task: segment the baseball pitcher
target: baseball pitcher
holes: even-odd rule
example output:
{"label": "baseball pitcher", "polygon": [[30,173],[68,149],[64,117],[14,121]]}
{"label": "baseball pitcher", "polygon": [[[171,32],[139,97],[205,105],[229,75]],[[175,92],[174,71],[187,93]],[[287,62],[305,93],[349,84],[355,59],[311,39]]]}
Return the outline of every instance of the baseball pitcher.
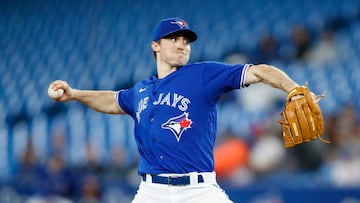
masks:
{"label": "baseball pitcher", "polygon": [[[217,183],[214,168],[213,150],[216,136],[217,117],[216,104],[221,95],[230,91],[247,87],[252,84],[262,82],[290,93],[287,103],[297,102],[290,110],[284,108],[281,124],[284,130],[285,147],[290,147],[301,142],[302,128],[308,137],[305,141],[309,141],[321,135],[323,126],[321,112],[317,103],[318,98],[308,95],[307,87],[300,86],[279,69],[270,65],[238,64],[234,65],[211,61],[188,64],[191,48],[191,43],[197,40],[197,35],[182,18],[168,18],[160,21],[154,30],[151,46],[157,64],[157,74],[138,82],[131,88],[118,91],[102,91],[73,89],[66,81],[56,80],[49,85],[54,90],[62,89],[64,93],[56,101],[65,102],[71,100],[78,101],[99,112],[110,114],[129,114],[135,122],[134,133],[139,155],[138,173],[142,180],[132,203],[165,203],[176,202],[181,203],[218,202],[232,202],[226,194]],[[301,124],[293,121],[301,113]]]}

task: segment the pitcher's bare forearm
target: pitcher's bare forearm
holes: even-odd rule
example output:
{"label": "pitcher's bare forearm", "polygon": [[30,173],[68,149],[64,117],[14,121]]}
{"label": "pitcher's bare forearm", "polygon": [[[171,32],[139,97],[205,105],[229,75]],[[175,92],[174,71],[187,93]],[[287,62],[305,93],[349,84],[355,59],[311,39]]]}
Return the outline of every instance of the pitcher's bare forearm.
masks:
{"label": "pitcher's bare forearm", "polygon": [[83,90],[73,89],[71,98],[81,103],[82,103],[96,111],[109,114],[123,114],[125,113],[119,106],[116,100],[115,95],[115,91],[101,91],[87,90]]}
{"label": "pitcher's bare forearm", "polygon": [[55,99],[56,101],[61,102],[66,102],[72,100],[74,100],[82,103],[98,112],[110,114],[125,114],[125,113],[118,104],[115,97],[116,91],[103,91],[89,90],[85,90],[73,89],[66,81],[60,80],[55,80],[49,86],[55,90],[59,89],[63,89],[64,91],[63,95],[59,98]]}
{"label": "pitcher's bare forearm", "polygon": [[294,88],[300,86],[295,82],[285,73],[279,69],[273,66],[262,64],[261,65],[257,65],[250,67],[247,73],[246,83],[249,85],[255,83],[261,82],[272,86],[273,87],[280,89],[288,93]]}

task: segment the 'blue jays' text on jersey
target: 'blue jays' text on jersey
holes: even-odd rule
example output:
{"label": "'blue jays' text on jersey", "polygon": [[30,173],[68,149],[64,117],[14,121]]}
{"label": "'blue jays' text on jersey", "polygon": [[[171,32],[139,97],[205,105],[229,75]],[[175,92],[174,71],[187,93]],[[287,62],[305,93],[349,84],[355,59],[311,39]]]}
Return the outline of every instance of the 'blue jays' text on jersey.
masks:
{"label": "'blue jays' text on jersey", "polygon": [[117,100],[122,109],[134,119],[135,123],[135,137],[140,155],[139,160],[139,174],[181,173],[196,172],[209,172],[214,170],[213,149],[215,141],[217,120],[216,103],[221,95],[231,90],[245,87],[245,79],[247,68],[251,65],[232,65],[215,62],[202,62],[186,65],[162,79],[152,76],[136,84],[130,89],[122,90],[117,93]]}

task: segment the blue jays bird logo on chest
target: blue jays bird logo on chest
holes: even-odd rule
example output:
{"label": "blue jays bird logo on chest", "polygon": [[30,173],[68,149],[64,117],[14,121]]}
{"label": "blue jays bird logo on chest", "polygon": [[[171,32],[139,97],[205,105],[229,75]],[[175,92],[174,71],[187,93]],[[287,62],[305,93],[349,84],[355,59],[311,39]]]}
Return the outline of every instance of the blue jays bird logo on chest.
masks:
{"label": "blue jays bird logo on chest", "polygon": [[192,120],[188,118],[189,114],[188,112],[184,112],[184,113],[178,116],[171,118],[167,121],[161,126],[163,129],[167,129],[171,131],[175,136],[178,142],[179,142],[183,132],[189,128],[191,128]]}

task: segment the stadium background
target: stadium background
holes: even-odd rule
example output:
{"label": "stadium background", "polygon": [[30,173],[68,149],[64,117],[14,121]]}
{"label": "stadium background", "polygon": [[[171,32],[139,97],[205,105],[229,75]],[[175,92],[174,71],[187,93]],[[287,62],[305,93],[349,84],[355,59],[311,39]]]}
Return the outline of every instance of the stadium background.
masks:
{"label": "stadium background", "polygon": [[[280,130],[277,121],[286,95],[281,92],[259,85],[223,96],[219,104],[219,134],[217,144],[217,155],[229,154],[222,146],[239,146],[231,154],[240,154],[235,164],[221,172],[220,183],[235,202],[360,202],[360,130],[358,117],[360,110],[360,58],[360,2],[356,0],[337,1],[333,0],[248,0],[244,1],[216,0],[149,1],[145,0],[107,0],[48,1],[36,0],[0,0],[0,202],[130,202],[139,180],[136,174],[136,148],[132,135],[132,122],[128,116],[114,116],[99,114],[74,102],[63,104],[53,102],[46,94],[50,81],[57,79],[67,80],[73,87],[81,89],[108,89],[117,90],[128,87],[156,70],[150,47],[152,29],[160,19],[174,16],[183,17],[198,34],[199,38],[192,46],[191,61],[212,60],[231,62],[270,63],[281,68],[300,84],[308,83],[311,89],[318,93],[326,90],[327,96],[320,102],[326,123],[325,138],[333,141],[329,146],[317,141],[287,150],[283,150]],[[217,165],[219,171],[225,167]]]}

